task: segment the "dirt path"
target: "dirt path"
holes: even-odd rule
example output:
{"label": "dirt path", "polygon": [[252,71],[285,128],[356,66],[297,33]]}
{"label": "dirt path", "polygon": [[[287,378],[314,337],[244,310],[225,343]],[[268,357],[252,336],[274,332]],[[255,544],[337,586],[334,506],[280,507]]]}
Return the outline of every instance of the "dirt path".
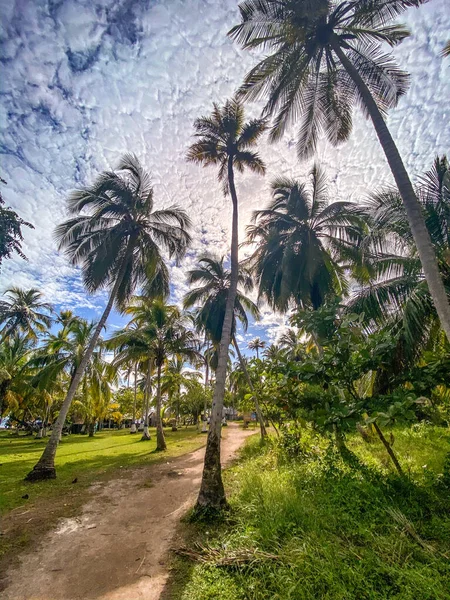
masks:
{"label": "dirt path", "polygon": [[[203,448],[190,454],[173,459],[163,464],[151,466],[146,470],[132,471],[129,479],[114,480],[96,489],[93,497],[83,508],[82,514],[77,518],[63,520],[57,529],[46,535],[40,547],[22,557],[19,567],[9,573],[9,585],[2,593],[2,600],[158,600],[168,576],[166,564],[167,554],[174,538],[177,522],[194,501],[199,488],[203,464],[204,452]],[[225,433],[222,446],[222,463],[230,461],[251,431],[244,431],[235,424],[230,424]]]}

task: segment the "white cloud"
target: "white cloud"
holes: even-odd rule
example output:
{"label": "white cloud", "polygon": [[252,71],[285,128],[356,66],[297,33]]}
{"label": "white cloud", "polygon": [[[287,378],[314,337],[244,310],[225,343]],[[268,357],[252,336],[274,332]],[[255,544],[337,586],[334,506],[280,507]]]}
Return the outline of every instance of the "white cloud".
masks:
{"label": "white cloud", "polygon": [[[230,202],[223,197],[213,169],[204,169],[185,162],[185,151],[192,139],[194,118],[209,112],[213,102],[230,97],[255,59],[249,53],[240,51],[226,36],[226,32],[239,19],[236,0],[180,0],[145,2],[138,0],[67,0],[57,3],[14,0],[1,3],[2,73],[2,176],[9,182],[3,196],[37,229],[25,232],[24,247],[30,261],[8,260],[2,269],[0,290],[12,284],[39,287],[52,302],[99,311],[105,295],[87,299],[77,273],[56,250],[52,232],[64,214],[64,198],[72,188],[90,182],[100,170],[113,166],[124,151],[134,151],[154,175],[157,202],[163,205],[178,203],[188,211],[195,225],[193,251],[183,265],[172,269],[175,298],[178,302],[185,290],[185,271],[193,265],[195,255],[204,251],[226,254],[229,242]],[[429,167],[435,153],[450,152],[449,110],[450,85],[449,62],[438,56],[449,31],[448,0],[435,0],[417,10],[410,10],[405,17],[414,35],[394,51],[402,67],[411,72],[412,87],[387,120],[409,171],[414,177]],[[371,124],[357,114],[351,141],[337,150],[322,143],[317,158],[326,167],[334,195],[356,200],[391,177]],[[270,147],[265,141],[259,149],[269,168],[265,180],[251,174],[238,179],[241,239],[253,210],[266,204],[271,179],[282,172],[304,177],[309,166],[297,162],[291,134],[278,144]],[[250,328],[250,337],[266,330],[272,341],[285,326],[285,320],[265,309],[261,321]],[[249,106],[249,114],[257,115],[259,106]]]}

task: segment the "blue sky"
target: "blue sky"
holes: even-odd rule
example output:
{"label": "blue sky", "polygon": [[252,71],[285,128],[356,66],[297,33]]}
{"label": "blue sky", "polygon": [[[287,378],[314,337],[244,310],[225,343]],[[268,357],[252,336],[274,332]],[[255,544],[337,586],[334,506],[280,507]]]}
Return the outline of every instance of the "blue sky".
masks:
{"label": "blue sky", "polygon": [[[156,203],[164,207],[175,202],[186,209],[194,221],[194,245],[184,264],[171,269],[175,302],[186,292],[185,273],[195,263],[195,257],[206,250],[223,256],[228,250],[231,209],[216,181],[214,169],[206,170],[186,162],[184,156],[192,138],[194,118],[209,112],[214,101],[222,101],[231,96],[257,57],[242,51],[225,36],[228,29],[239,20],[236,1],[226,0],[90,0],[0,0],[1,61],[2,65],[0,117],[1,133],[1,176],[9,182],[3,193],[5,200],[36,226],[34,231],[25,231],[24,248],[30,262],[14,259],[6,262],[0,275],[0,292],[12,285],[40,288],[50,302],[95,319],[104,306],[105,294],[88,297],[84,291],[78,273],[57,250],[52,236],[55,225],[64,218],[64,198],[73,188],[90,182],[100,171],[114,166],[123,152],[134,152],[153,175]],[[411,73],[411,88],[387,121],[413,180],[430,166],[435,154],[450,153],[450,60],[439,55],[450,34],[450,14],[448,0],[434,0],[418,9],[412,9],[403,16],[413,35],[394,51],[400,65]],[[357,114],[351,141],[337,149],[321,142],[316,159],[327,169],[332,198],[359,200],[392,179],[371,125]],[[271,179],[281,174],[304,178],[312,163],[299,163],[296,158],[293,132],[288,132],[276,146],[263,141],[259,150],[268,167],[265,179],[249,174],[238,178],[241,240],[252,211],[267,203]],[[283,329],[286,319],[263,306],[261,323],[253,323],[246,338],[258,335],[273,341]],[[251,117],[259,114],[260,106],[251,103],[247,110]],[[111,327],[121,322],[119,315],[111,316]]]}

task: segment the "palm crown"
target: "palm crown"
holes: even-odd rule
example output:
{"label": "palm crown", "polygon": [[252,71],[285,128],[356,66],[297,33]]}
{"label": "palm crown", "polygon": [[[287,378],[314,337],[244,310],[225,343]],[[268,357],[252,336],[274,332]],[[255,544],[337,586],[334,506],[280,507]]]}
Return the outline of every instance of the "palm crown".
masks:
{"label": "palm crown", "polygon": [[190,242],[190,236],[187,231],[190,226],[190,220],[184,210],[174,206],[161,210],[155,210],[151,178],[143,169],[135,155],[124,155],[118,167],[118,172],[106,172],[99,176],[92,186],[75,192],[69,197],[68,208],[70,213],[76,215],[59,226],[55,232],[60,248],[64,249],[73,264],[81,265],[84,283],[87,289],[92,292],[109,285],[122,276],[116,297],[117,306],[122,307],[137,287],[143,285],[145,293],[161,296],[168,295],[168,271],[161,253],[162,248],[177,261],[182,258]]}
{"label": "palm crown", "polygon": [[258,337],[257,337],[252,340],[247,345],[248,349],[256,351],[257,357],[258,359],[259,357],[259,351],[260,349],[264,349],[266,345],[266,342]]}
{"label": "palm crown", "polygon": [[361,217],[357,205],[349,202],[336,202],[329,204],[325,174],[315,165],[310,175],[310,187],[293,179],[279,178],[272,183],[273,200],[265,210],[256,211],[253,216],[254,225],[248,226],[249,243],[256,243],[257,247],[249,262],[255,266],[256,279],[259,286],[259,296],[266,299],[273,308],[285,311],[291,300],[302,306],[312,306],[316,308],[322,304],[329,293],[343,293],[346,289],[343,268],[347,255],[351,255],[353,246],[360,237]]}
{"label": "palm crown", "polygon": [[424,0],[361,0],[355,1],[319,0],[246,0],[240,4],[241,22],[228,33],[245,48],[258,48],[274,51],[248,73],[239,91],[239,96],[249,100],[268,96],[264,114],[274,117],[271,138],[275,140],[280,138],[287,126],[301,118],[297,146],[299,156],[306,157],[315,151],[319,131],[324,131],[329,141],[335,145],[349,138],[352,126],[352,108],[357,103],[364,109],[364,103],[356,84],[343,66],[338,54],[341,50],[358,71],[382,113],[396,105],[400,96],[405,93],[408,85],[408,75],[399,69],[391,55],[383,52],[382,42],[394,47],[410,34],[403,26],[387,24],[410,6],[418,6]]}
{"label": "palm crown", "polygon": [[[219,259],[208,256],[204,256],[199,259],[197,268],[188,272],[188,283],[196,286],[185,295],[183,303],[185,308],[198,307],[195,317],[197,327],[206,331],[213,344],[217,345],[221,338],[231,273],[224,266],[224,258]],[[245,291],[237,290],[234,308],[234,317],[232,327],[232,335],[234,335],[236,326],[236,318],[240,321],[244,329],[247,329],[248,323],[247,312],[256,318],[259,316],[258,307],[243,293],[253,290],[253,281],[248,271],[241,267],[239,271],[238,284]]]}
{"label": "palm crown", "polygon": [[[436,315],[411,232],[408,226],[405,210],[397,191],[393,189],[387,189],[371,197],[367,204],[368,233],[362,241],[363,261],[359,281],[363,286],[354,292],[348,304],[348,310],[364,314],[369,327],[389,324],[400,330],[406,354],[414,355],[434,330]],[[440,272],[448,291],[450,288],[450,267],[448,259],[450,248],[450,171],[446,156],[435,159],[432,169],[419,179],[417,194],[423,209],[426,223],[438,260]]]}
{"label": "palm crown", "polygon": [[24,290],[17,287],[12,287],[5,292],[6,300],[0,301],[0,321],[4,326],[2,332],[2,337],[4,338],[14,333],[22,333],[31,339],[36,340],[38,332],[44,332],[50,325],[52,320],[49,314],[52,310],[52,306],[48,303],[42,301],[42,295],[38,290],[34,289]]}
{"label": "palm crown", "polygon": [[199,140],[190,147],[187,154],[187,160],[205,165],[219,165],[218,179],[224,183],[224,190],[228,192],[227,171],[229,160],[240,173],[246,168],[263,175],[265,171],[264,164],[257,153],[250,150],[257,142],[266,128],[266,121],[262,119],[254,119],[244,123],[244,111],[241,104],[233,100],[228,100],[222,108],[215,104],[211,116],[197,119],[194,125],[196,136]]}

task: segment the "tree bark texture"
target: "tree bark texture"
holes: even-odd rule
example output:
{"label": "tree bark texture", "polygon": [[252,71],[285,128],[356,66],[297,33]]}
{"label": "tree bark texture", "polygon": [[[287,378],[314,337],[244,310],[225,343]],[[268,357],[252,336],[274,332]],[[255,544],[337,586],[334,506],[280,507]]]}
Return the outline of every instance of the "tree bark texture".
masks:
{"label": "tree bark texture", "polygon": [[229,349],[234,312],[234,308],[238,282],[238,201],[234,182],[233,159],[231,155],[228,159],[228,183],[233,206],[232,217],[231,262],[230,284],[227,299],[219,351],[218,362],[209,429],[205,454],[205,458],[201,486],[196,505],[197,511],[219,511],[227,505],[221,472],[220,451],[222,417]]}
{"label": "tree bark texture", "polygon": [[146,441],[151,439],[149,432],[149,427],[148,429],[149,421],[148,417],[149,415],[149,408],[151,392],[151,371],[152,365],[150,357],[148,361],[147,375],[147,379],[145,389],[144,418],[144,427],[142,436],[140,441]]}
{"label": "tree bark texture", "polygon": [[157,391],[156,414],[156,432],[157,444],[156,449],[159,451],[163,451],[167,449],[161,417],[161,366],[162,365],[158,364],[157,371]]}

